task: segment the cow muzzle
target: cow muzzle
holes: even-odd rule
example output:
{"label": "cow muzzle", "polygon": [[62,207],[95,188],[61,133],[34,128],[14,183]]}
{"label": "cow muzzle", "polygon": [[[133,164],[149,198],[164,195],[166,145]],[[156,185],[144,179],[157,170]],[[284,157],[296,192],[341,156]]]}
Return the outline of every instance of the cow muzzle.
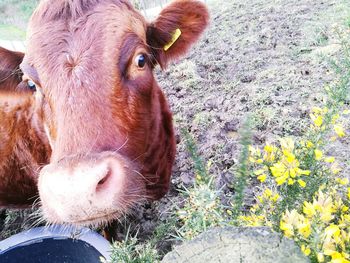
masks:
{"label": "cow muzzle", "polygon": [[81,158],[73,157],[65,158],[56,163],[52,163],[44,167],[40,172],[38,185],[43,214],[46,220],[53,223],[67,223],[77,225],[93,225],[105,223],[117,218],[124,213],[134,204],[144,198],[145,188],[141,174],[137,171],[133,165],[121,156],[111,153],[101,153],[103,154],[92,155]]}

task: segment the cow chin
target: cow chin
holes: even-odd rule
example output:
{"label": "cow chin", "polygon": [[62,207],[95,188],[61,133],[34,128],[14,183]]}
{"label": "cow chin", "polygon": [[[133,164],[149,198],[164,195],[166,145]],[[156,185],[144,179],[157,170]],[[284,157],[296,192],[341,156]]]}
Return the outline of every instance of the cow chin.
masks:
{"label": "cow chin", "polygon": [[56,163],[52,163],[44,167],[40,173],[38,185],[42,208],[43,215],[46,220],[51,223],[70,224],[80,226],[102,225],[116,219],[129,211],[132,206],[146,198],[145,183],[141,174],[135,168],[132,164],[120,156],[112,153],[104,153],[82,158],[66,158]]}

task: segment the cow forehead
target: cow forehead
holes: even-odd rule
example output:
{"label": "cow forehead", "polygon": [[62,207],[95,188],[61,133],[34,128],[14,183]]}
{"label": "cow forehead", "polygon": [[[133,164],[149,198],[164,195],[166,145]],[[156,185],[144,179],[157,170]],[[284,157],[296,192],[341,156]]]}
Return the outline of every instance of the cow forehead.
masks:
{"label": "cow forehead", "polygon": [[[56,68],[62,66],[82,64],[103,64],[107,67],[111,66],[108,62],[116,64],[120,56],[120,48],[126,37],[132,33],[136,35],[146,46],[146,23],[143,17],[127,4],[120,4],[120,1],[95,1],[99,2],[87,9],[77,15],[64,15],[63,10],[61,16],[48,16],[49,10],[56,6],[44,5],[39,7],[34,14],[29,25],[27,44],[27,52],[25,60],[31,64],[40,66],[52,72],[51,66]],[[70,2],[80,2],[74,0]],[[73,7],[65,7],[70,9]]]}

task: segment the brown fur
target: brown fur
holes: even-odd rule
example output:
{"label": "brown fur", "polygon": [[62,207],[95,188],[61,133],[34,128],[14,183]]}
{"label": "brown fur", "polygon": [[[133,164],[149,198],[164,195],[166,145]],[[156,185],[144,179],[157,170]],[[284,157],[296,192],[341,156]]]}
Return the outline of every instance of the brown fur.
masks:
{"label": "brown fur", "polygon": [[[37,175],[41,166],[49,161],[50,149],[47,144],[45,145],[38,131],[33,126],[33,121],[35,117],[33,116],[32,99],[29,94],[19,94],[7,93],[0,96],[0,183],[0,207],[18,207],[31,206],[37,197]],[[9,87],[10,90],[15,87]]]}
{"label": "brown fur", "polygon": [[[32,17],[29,27],[27,52],[21,65],[24,81],[29,78],[37,83],[37,91],[34,96],[27,94],[11,95],[0,97],[0,205],[23,205],[30,204],[37,193],[36,184],[41,165],[50,163],[50,170],[63,164],[74,165],[93,156],[97,158],[105,153],[116,153],[121,156],[127,167],[136,172],[142,180],[134,180],[125,185],[134,189],[147,189],[125,201],[129,206],[145,198],[154,200],[161,198],[168,191],[172,166],[175,158],[175,142],[171,113],[166,100],[153,75],[154,63],[158,63],[164,68],[168,62],[184,54],[208,24],[208,13],[204,5],[198,1],[190,0],[178,0],[167,6],[155,23],[147,24],[143,17],[131,7],[128,1],[108,0],[64,0],[62,1],[42,1]],[[182,34],[178,41],[166,52],[161,48],[170,40],[172,32],[177,28],[181,28]],[[135,55],[142,53],[148,57],[146,65],[142,70],[135,65]],[[13,65],[4,64],[1,60],[1,66],[13,69]],[[5,88],[12,89],[16,83],[13,82]]]}

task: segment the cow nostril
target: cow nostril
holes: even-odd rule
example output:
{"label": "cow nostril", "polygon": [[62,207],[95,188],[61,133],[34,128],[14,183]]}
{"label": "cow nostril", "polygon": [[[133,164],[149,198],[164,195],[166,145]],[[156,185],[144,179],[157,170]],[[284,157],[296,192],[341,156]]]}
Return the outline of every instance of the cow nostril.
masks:
{"label": "cow nostril", "polygon": [[111,168],[108,168],[107,172],[106,172],[104,177],[99,181],[97,186],[100,187],[102,187],[106,182],[112,174],[112,172]]}

